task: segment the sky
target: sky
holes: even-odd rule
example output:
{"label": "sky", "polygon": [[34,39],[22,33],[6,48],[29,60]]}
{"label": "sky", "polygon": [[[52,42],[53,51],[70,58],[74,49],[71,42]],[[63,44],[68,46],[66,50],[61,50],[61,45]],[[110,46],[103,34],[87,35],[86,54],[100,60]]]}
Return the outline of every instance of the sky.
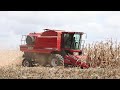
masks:
{"label": "sky", "polygon": [[83,32],[87,33],[87,38],[88,39],[82,38],[85,39],[86,43],[89,43],[97,41],[105,40],[110,38],[117,39],[119,42],[120,40],[120,11],[0,11],[0,47],[1,49],[18,48],[21,43],[21,39],[22,35],[26,35],[31,32],[40,32],[44,31],[42,30],[47,28],[52,29],[61,29],[67,31],[74,31]]}

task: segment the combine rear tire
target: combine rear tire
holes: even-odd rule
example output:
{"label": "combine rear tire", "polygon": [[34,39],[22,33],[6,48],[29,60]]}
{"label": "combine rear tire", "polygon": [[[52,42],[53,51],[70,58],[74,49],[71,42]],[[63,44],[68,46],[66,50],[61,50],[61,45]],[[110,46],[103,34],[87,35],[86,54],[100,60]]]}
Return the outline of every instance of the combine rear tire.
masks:
{"label": "combine rear tire", "polygon": [[33,65],[32,66],[32,61],[25,59],[22,61],[22,66],[27,67],[32,67]]}

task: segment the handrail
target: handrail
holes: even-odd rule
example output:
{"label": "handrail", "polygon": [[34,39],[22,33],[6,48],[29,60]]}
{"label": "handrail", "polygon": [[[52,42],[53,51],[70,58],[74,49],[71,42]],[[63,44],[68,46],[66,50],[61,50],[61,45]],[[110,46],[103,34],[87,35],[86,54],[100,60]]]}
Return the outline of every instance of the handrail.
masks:
{"label": "handrail", "polygon": [[[22,35],[21,41],[21,45],[25,44],[25,43],[26,39],[25,41],[27,35]],[[24,37],[25,37],[25,38],[24,39]]]}

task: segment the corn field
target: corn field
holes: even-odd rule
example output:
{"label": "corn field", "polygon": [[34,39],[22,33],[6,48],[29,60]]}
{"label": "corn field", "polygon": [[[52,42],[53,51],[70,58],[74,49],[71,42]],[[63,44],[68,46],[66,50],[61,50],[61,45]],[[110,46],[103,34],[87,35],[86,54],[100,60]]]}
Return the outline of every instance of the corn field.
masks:
{"label": "corn field", "polygon": [[91,67],[99,67],[103,68],[108,67],[112,68],[119,67],[120,65],[120,43],[116,42],[118,41],[113,41],[111,38],[111,40],[107,40],[103,42],[104,41],[98,42],[96,42],[91,44],[87,44],[84,49],[84,52],[88,54],[88,55],[91,59],[91,61],[87,61],[90,63]]}
{"label": "corn field", "polygon": [[[22,67],[21,64],[21,60],[20,60],[23,53],[18,50],[14,51],[0,51],[0,58],[1,56],[0,62],[0,66],[3,66],[1,67],[0,68],[0,79],[120,79],[120,43],[111,39],[112,40],[107,40],[99,42],[94,42],[91,44],[86,44],[86,45],[83,49],[85,54],[87,54],[90,58],[91,60],[86,61],[89,62],[91,67],[88,69],[82,69],[79,67],[70,67],[66,68],[62,67],[63,66],[53,68],[47,67],[41,67],[43,66],[37,67]],[[5,66],[6,64],[8,66]],[[4,63],[5,65],[3,65]],[[11,64],[8,64],[9,63]]]}

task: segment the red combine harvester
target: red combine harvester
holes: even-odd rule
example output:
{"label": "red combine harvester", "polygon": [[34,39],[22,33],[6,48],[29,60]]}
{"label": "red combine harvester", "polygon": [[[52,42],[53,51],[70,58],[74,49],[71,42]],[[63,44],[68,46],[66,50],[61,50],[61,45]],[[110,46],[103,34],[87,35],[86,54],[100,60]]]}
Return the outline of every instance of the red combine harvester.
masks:
{"label": "red combine harvester", "polygon": [[[88,59],[88,57],[84,55],[83,54],[81,46],[82,40],[82,35],[85,33],[81,32],[67,32],[62,30],[58,30],[44,29],[44,32],[40,33],[29,33],[29,35],[23,35],[22,38],[22,44],[20,45],[20,49],[23,53],[24,51],[22,65],[26,67],[31,67],[39,64],[40,65],[44,66],[49,65],[52,67],[55,67],[60,65],[69,66],[78,66],[82,68],[89,68],[89,63],[87,63]],[[26,38],[23,38],[24,37]]]}

